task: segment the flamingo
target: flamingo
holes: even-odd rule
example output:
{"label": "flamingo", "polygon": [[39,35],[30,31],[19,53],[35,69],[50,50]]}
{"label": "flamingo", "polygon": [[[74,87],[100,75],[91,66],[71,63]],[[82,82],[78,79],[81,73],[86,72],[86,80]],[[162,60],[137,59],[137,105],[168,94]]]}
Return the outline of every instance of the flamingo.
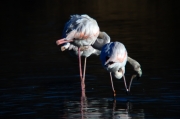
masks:
{"label": "flamingo", "polygon": [[[99,27],[96,21],[97,20],[95,20],[87,15],[72,15],[70,19],[66,24],[63,31],[63,38],[56,41],[57,46],[58,45],[62,45],[61,50],[63,51],[67,49],[72,50],[78,55],[79,61],[79,68],[81,83],[81,89],[84,90],[85,88],[85,77],[86,61],[87,57],[88,57],[92,54],[100,55],[100,51],[98,50],[101,49],[103,45],[110,42],[110,37],[104,32],[100,32]],[[82,76],[81,61],[81,56],[85,56],[84,71]],[[94,48],[90,45],[94,45],[95,48]],[[99,49],[94,49],[98,47]]]}
{"label": "flamingo", "polygon": [[[118,42],[110,42],[103,46],[103,47],[101,51],[100,58],[103,66],[109,73],[110,71],[110,77],[111,81],[112,89],[114,93],[114,97],[116,96],[116,92],[115,92],[113,84],[112,75],[117,79],[119,79],[123,78],[126,91],[127,93],[131,90],[130,89],[133,78],[137,77],[135,76],[141,77],[142,73],[142,71],[138,62],[133,59],[129,57],[128,56],[127,51],[125,47],[122,43]],[[129,88],[127,88],[126,80],[124,75],[125,73],[125,66],[127,62],[128,61],[134,68],[134,69],[137,73],[137,75],[133,75],[131,79],[129,84]]]}

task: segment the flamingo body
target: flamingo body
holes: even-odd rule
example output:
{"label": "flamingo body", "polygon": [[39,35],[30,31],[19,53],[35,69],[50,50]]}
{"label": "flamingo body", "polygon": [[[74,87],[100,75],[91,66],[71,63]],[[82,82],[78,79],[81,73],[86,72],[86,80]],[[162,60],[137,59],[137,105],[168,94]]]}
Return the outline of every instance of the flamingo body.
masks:
{"label": "flamingo body", "polygon": [[127,60],[127,52],[125,47],[122,43],[118,42],[111,42],[107,44],[102,48],[102,49],[101,53],[100,58],[102,62],[103,67],[108,71],[113,73],[116,78],[118,79],[122,78],[123,74],[124,76],[125,71],[125,67]]}
{"label": "flamingo body", "polygon": [[110,72],[110,76],[112,87],[113,93],[114,91],[114,96],[116,96],[116,91],[115,93],[112,77],[112,73],[115,78],[120,79],[123,77],[125,86],[127,92],[129,92],[130,88],[128,90],[126,83],[125,77],[124,75],[125,71],[125,67],[127,60],[127,52],[125,47],[122,43],[118,42],[111,42],[103,46],[102,50],[101,51],[100,58],[102,62],[103,67],[108,71]]}
{"label": "flamingo body", "polygon": [[[135,60],[129,57],[128,57],[126,48],[125,47],[122,43],[118,42],[110,42],[103,46],[102,50],[101,51],[100,58],[103,66],[106,70],[110,72],[110,75],[112,87],[114,93],[114,97],[116,95],[113,84],[112,75],[117,79],[121,79],[123,76],[124,83],[126,90],[127,93],[131,92],[130,91],[131,86],[133,78],[137,77],[135,76],[141,77],[142,73],[142,71],[140,67],[140,64]],[[133,75],[129,83],[129,87],[127,88],[125,76],[124,77],[125,71],[125,66],[127,61],[132,65],[134,69],[137,73],[137,75]]]}
{"label": "flamingo body", "polygon": [[95,20],[87,15],[71,15],[71,17],[69,21],[66,24],[63,31],[63,38],[65,38],[66,39],[61,39],[61,43],[59,39],[59,43],[57,41],[57,44],[61,44],[68,42],[74,42],[72,43],[79,47],[82,46],[92,45],[95,41],[97,38],[99,34],[99,27],[96,21],[97,20]]}
{"label": "flamingo body", "polygon": [[[72,49],[76,55],[77,54],[78,54],[79,62],[79,66],[81,82],[81,89],[84,90],[85,88],[85,82],[84,84],[85,78],[86,60],[86,58],[90,56],[92,54],[100,54],[100,51],[99,51],[95,49],[91,46],[96,40],[99,35],[99,27],[96,21],[97,20],[95,20],[87,15],[72,15],[70,19],[66,24],[63,31],[63,38],[56,41],[57,46],[58,45],[62,45],[61,50],[63,51],[67,49],[71,50],[71,47],[73,47]],[[84,73],[82,77],[81,60],[81,56],[85,56],[84,71]],[[69,43],[72,42],[72,44]]]}

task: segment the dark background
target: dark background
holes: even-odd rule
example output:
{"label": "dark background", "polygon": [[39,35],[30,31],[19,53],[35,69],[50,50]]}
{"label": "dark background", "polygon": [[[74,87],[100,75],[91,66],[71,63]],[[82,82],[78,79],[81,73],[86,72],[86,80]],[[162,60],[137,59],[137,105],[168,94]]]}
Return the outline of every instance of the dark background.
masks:
{"label": "dark background", "polygon": [[[65,112],[60,110],[69,109],[69,107],[61,108],[63,104],[64,100],[79,100],[80,96],[80,86],[78,74],[78,66],[77,59],[71,56],[66,52],[61,52],[58,46],[54,42],[61,37],[64,25],[69,19],[70,15],[77,14],[87,14],[97,20],[101,30],[109,34],[112,41],[120,41],[126,46],[129,56],[137,60],[142,65],[143,75],[140,81],[135,81],[134,87],[132,87],[132,96],[128,97],[125,93],[122,81],[115,79],[115,87],[120,90],[117,95],[117,104],[121,105],[122,102],[128,100],[134,104],[137,109],[141,108],[145,110],[145,117],[155,118],[164,117],[178,117],[179,101],[180,97],[179,88],[180,79],[179,70],[179,46],[178,42],[179,38],[179,5],[177,1],[163,0],[135,0],[131,1],[123,0],[90,0],[92,1],[80,0],[27,0],[22,2],[12,1],[1,1],[0,6],[1,10],[1,19],[0,70],[1,112],[1,117],[16,116],[49,117],[61,117]],[[94,101],[90,98],[99,98],[97,99],[107,98],[111,99],[111,88],[109,82],[109,75],[102,67],[98,56],[93,56],[88,58],[86,83],[87,97],[90,97],[89,102]],[[59,107],[57,110],[51,105],[43,105],[43,111],[35,109],[34,105],[48,102],[54,100],[58,101]],[[47,102],[44,98],[51,87],[55,87],[48,96],[52,96],[54,90],[56,95],[63,97],[50,98]],[[126,75],[128,79],[133,72],[131,67],[127,65]],[[25,113],[30,111],[26,108],[35,110],[35,113]],[[57,114],[52,112],[47,109],[56,110]],[[99,105],[98,107],[101,108],[101,102],[97,101]],[[38,87],[33,91],[33,87]],[[27,102],[33,105],[27,105]],[[23,101],[24,98],[28,100]]]}

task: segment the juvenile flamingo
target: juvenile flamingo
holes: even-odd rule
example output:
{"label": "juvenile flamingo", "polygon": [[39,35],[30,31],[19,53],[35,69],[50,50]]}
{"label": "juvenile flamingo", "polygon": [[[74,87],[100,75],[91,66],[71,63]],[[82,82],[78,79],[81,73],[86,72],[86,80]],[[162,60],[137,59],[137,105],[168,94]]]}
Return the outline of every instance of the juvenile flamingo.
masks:
{"label": "juvenile flamingo", "polygon": [[129,85],[129,89],[127,86],[125,76],[124,77],[125,71],[125,67],[127,60],[133,66],[135,71],[137,72],[139,78],[142,74],[142,71],[140,67],[140,64],[136,61],[129,57],[127,51],[125,47],[122,43],[118,42],[111,42],[105,45],[104,45],[101,51],[100,57],[103,67],[109,72],[110,72],[111,83],[112,85],[112,89],[114,93],[114,96],[116,96],[116,92],[115,92],[113,84],[112,76],[112,74],[115,78],[120,79],[123,77],[125,88],[128,94],[129,90],[130,91],[131,85],[133,78],[137,75],[133,75],[131,79]]}

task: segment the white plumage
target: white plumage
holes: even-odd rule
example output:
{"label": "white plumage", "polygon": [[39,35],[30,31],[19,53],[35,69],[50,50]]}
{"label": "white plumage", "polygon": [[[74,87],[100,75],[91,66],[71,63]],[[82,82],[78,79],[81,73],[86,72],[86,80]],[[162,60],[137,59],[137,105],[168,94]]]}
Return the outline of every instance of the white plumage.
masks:
{"label": "white plumage", "polygon": [[[98,55],[96,56],[100,55],[101,51],[100,53],[100,50],[95,49],[91,46],[83,46],[85,47],[81,47],[80,55],[86,57],[86,58],[92,55]],[[72,53],[78,56],[78,47],[72,44],[69,44],[68,48],[67,49]]]}
{"label": "white plumage", "polygon": [[111,80],[112,88],[114,92],[114,96],[116,95],[113,84],[112,77],[112,73],[115,78],[120,79],[123,77],[124,81],[124,84],[127,92],[131,91],[130,90],[131,85],[133,78],[137,77],[134,75],[132,76],[129,84],[129,88],[127,88],[125,76],[124,77],[125,71],[125,66],[127,61],[133,66],[135,71],[137,72],[139,78],[142,74],[142,71],[138,62],[133,59],[129,57],[128,56],[127,51],[125,47],[122,43],[118,42],[111,42],[105,45],[104,45],[101,51],[100,58],[103,66],[106,70],[110,72],[110,76]]}
{"label": "white plumage", "polygon": [[127,52],[125,47],[122,43],[118,42],[111,42],[103,46],[101,53],[100,58],[102,62],[103,67],[108,71],[113,73],[114,76],[118,79],[122,78],[123,74],[124,76],[125,71],[125,67],[127,60]]}
{"label": "white plumage", "polygon": [[[56,41],[57,46],[58,45],[62,45],[61,50],[63,51],[67,49],[72,51],[79,56],[79,67],[80,71],[81,83],[82,90],[86,89],[85,88],[84,80],[85,80],[86,59],[88,57],[92,54],[99,55],[100,53],[100,51],[103,45],[109,42],[110,42],[110,38],[105,32],[101,32],[99,31],[99,27],[96,21],[97,20],[95,20],[87,15],[72,15],[70,19],[66,24],[63,31],[63,38]],[[85,56],[84,73],[82,77],[81,60],[81,56]]]}
{"label": "white plumage", "polygon": [[[99,34],[99,27],[96,21],[97,20],[95,20],[87,15],[71,15],[71,16],[70,20],[66,23],[63,33],[63,42],[61,43],[59,40],[59,44],[60,44],[67,42],[73,42],[76,46],[80,47],[81,46],[92,45],[95,41],[97,38]],[[61,40],[62,42],[62,39]]]}

